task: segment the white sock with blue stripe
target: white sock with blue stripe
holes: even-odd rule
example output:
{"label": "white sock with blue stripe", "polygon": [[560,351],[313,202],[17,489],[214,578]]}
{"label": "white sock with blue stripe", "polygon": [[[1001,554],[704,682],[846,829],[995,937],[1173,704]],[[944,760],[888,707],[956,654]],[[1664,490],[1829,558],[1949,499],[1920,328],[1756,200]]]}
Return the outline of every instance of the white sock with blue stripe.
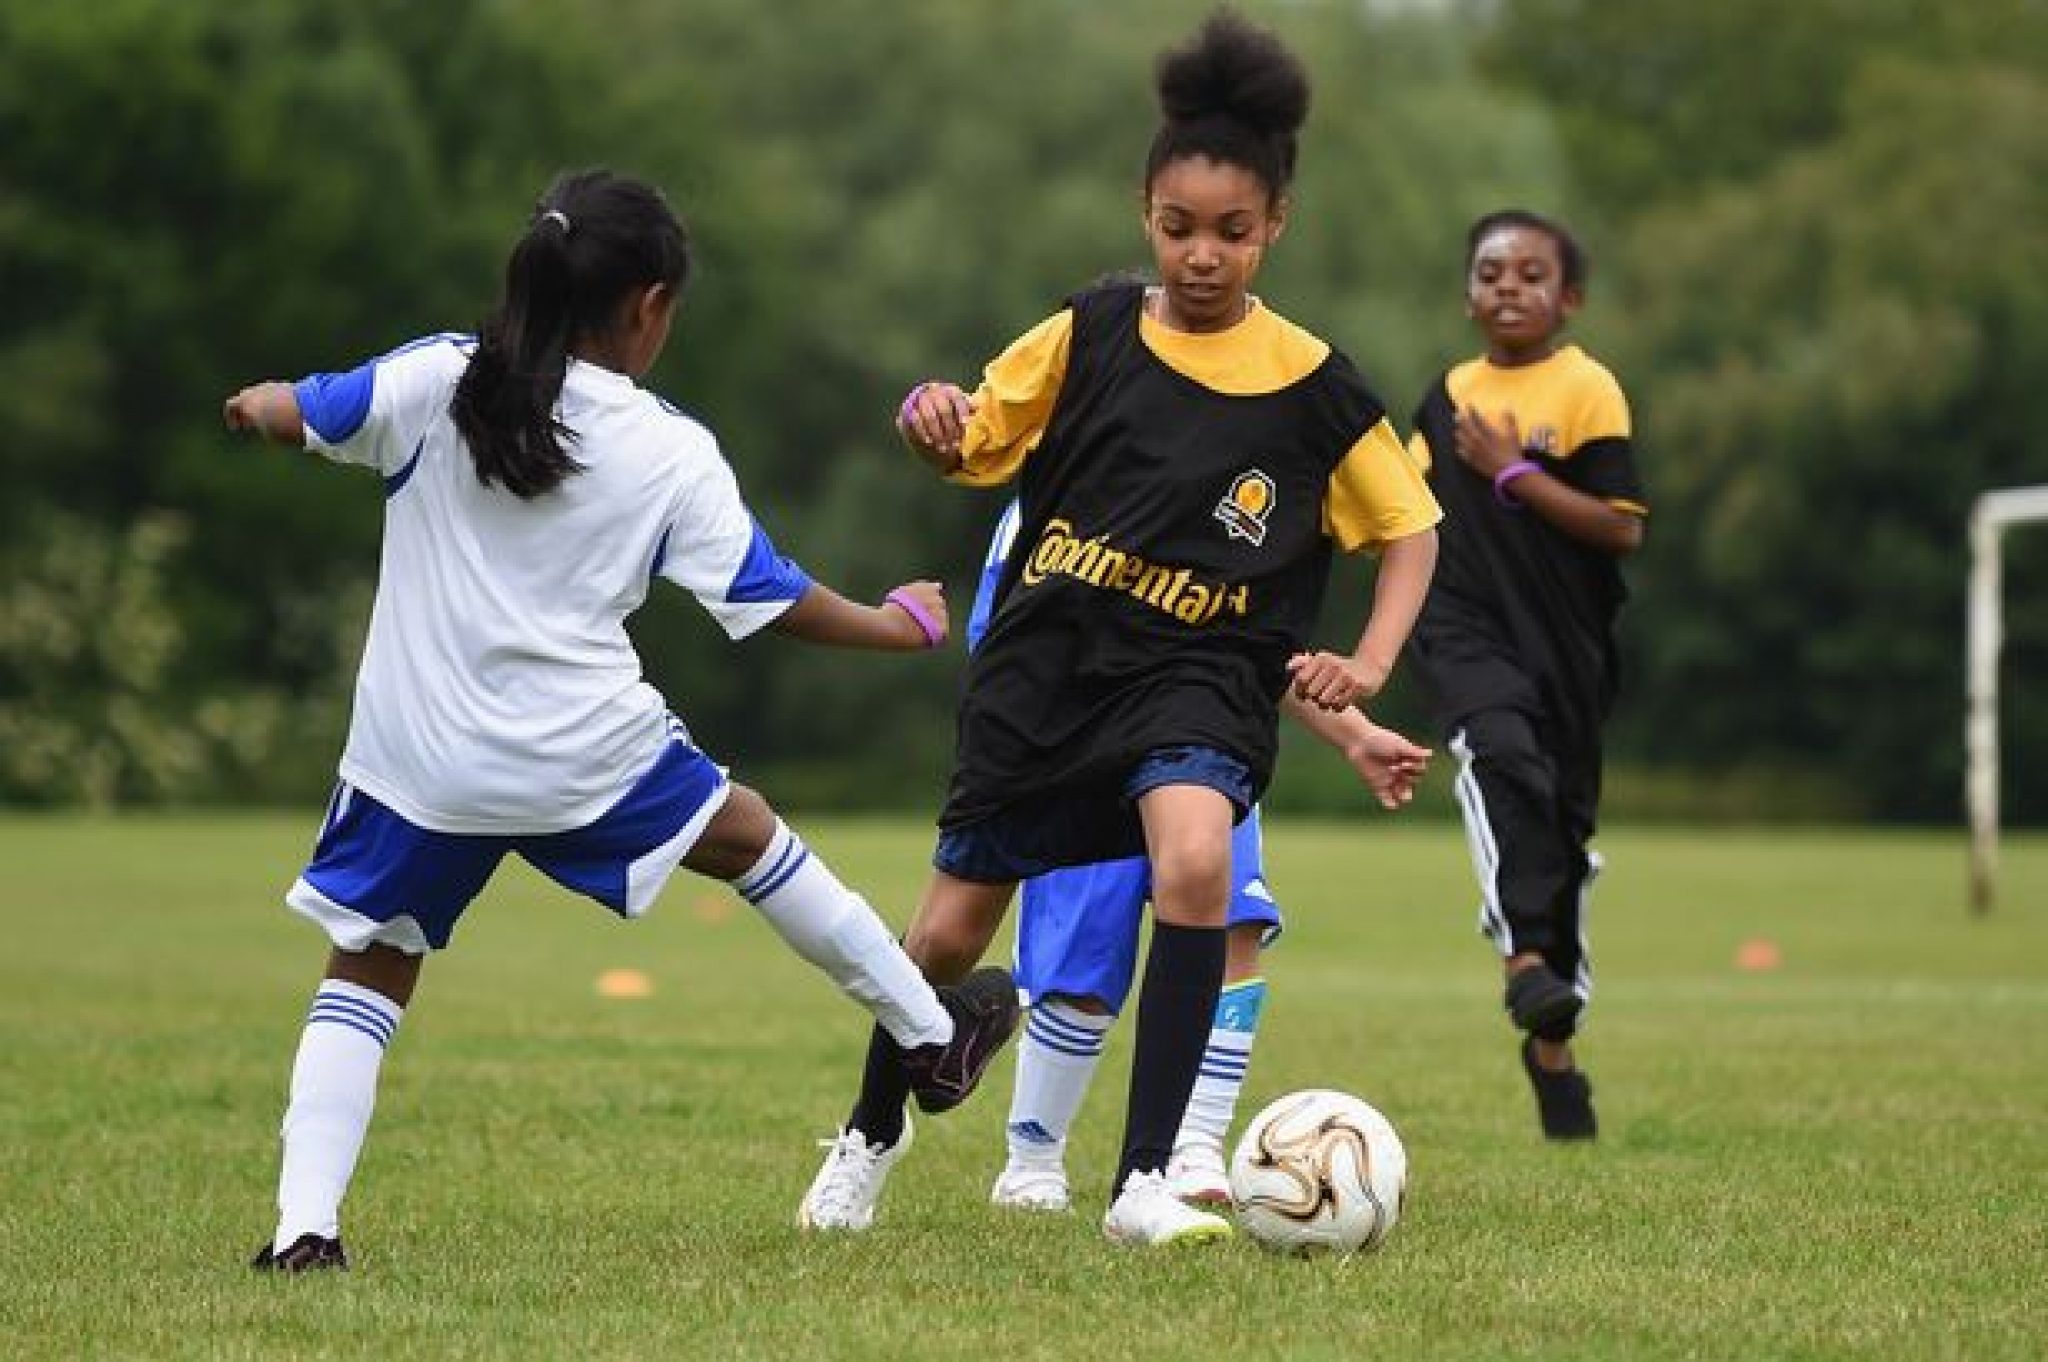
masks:
{"label": "white sock with blue stripe", "polygon": [[949,1041],[953,1034],[953,1021],[916,965],[909,959],[886,924],[779,820],[766,851],[756,864],[732,883],[732,887],[762,914],[796,953],[828,975],[847,995],[867,1008],[895,1041],[906,1048]]}
{"label": "white sock with blue stripe", "polygon": [[289,1104],[282,1123],[283,1155],[278,1194],[279,1219],[273,1248],[281,1252],[306,1233],[338,1238],[340,1206],[350,1181],[372,1116],[380,1064],[404,1010],[382,993],[332,977],[321,982],[308,1013],[292,1072]]}
{"label": "white sock with blue stripe", "polygon": [[1058,997],[1038,1000],[1029,1010],[1019,1046],[1012,1105],[1006,1130],[1011,1161],[1056,1163],[1062,1160],[1067,1136],[1102,1055],[1106,1036],[1116,1017],[1082,1011]]}
{"label": "white sock with blue stripe", "polygon": [[1202,1057],[1197,1081],[1176,1140],[1176,1146],[1198,1140],[1223,1149],[1242,1090],[1266,993],[1266,982],[1260,977],[1225,986],[1219,997],[1209,1042]]}

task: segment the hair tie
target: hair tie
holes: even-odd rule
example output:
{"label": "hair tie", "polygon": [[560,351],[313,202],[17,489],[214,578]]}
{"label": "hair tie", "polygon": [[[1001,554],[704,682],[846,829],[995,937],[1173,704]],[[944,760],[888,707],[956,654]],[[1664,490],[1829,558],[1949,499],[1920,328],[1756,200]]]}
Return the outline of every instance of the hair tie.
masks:
{"label": "hair tie", "polygon": [[1514,481],[1527,475],[1541,471],[1541,466],[1536,460],[1525,457],[1511,463],[1499,471],[1493,478],[1493,490],[1496,501],[1503,507],[1510,510],[1523,510],[1523,502],[1511,492],[1511,485]]}
{"label": "hair tie", "polygon": [[558,223],[565,237],[569,235],[572,229],[570,220],[565,213],[557,209],[550,209],[543,212],[540,216],[540,221],[553,221]]}
{"label": "hair tie", "polygon": [[916,383],[907,393],[899,406],[897,421],[898,427],[908,427],[918,398],[925,390],[933,385],[931,380]]}
{"label": "hair tie", "polygon": [[924,610],[906,589],[899,587],[888,592],[884,598],[886,602],[897,606],[907,614],[923,636],[927,648],[937,647],[944,638],[944,626]]}

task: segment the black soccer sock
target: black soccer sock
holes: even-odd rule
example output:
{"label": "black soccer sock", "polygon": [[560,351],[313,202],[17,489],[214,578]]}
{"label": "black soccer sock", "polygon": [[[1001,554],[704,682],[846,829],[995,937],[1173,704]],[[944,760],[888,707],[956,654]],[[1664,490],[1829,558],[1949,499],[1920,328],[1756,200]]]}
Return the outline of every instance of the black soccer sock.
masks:
{"label": "black soccer sock", "polygon": [[878,1024],[872,1029],[860,1093],[849,1118],[851,1128],[859,1130],[869,1142],[893,1147],[903,1135],[906,1104],[911,1090],[910,1077],[902,1062],[903,1050]]}
{"label": "black soccer sock", "polygon": [[1123,1151],[1111,1192],[1113,1200],[1132,1171],[1163,1171],[1196,1081],[1220,991],[1225,967],[1225,929],[1177,926],[1155,921],[1141,991]]}

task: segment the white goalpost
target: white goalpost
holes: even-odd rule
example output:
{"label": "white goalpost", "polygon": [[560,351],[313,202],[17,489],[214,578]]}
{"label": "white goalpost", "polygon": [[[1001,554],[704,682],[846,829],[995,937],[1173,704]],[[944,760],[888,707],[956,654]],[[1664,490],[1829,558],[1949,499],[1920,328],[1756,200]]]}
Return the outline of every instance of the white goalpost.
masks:
{"label": "white goalpost", "polygon": [[1974,913],[1989,912],[1995,895],[1999,812],[1998,665],[2003,644],[2002,547],[2003,531],[2016,524],[2048,520],[2048,485],[1986,492],[1977,498],[1970,517],[1970,567],[1966,628],[1965,798],[1970,832],[1969,900]]}

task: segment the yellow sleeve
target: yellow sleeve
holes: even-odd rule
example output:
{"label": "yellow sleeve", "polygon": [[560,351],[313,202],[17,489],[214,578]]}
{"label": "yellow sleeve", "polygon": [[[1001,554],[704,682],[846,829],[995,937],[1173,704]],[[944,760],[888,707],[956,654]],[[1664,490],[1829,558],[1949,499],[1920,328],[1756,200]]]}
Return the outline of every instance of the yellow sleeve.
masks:
{"label": "yellow sleeve", "polygon": [[1631,415],[1626,398],[1618,382],[1606,369],[1596,366],[1582,384],[1577,403],[1575,436],[1566,452],[1573,452],[1579,446],[1597,439],[1630,438],[1632,434]]}
{"label": "yellow sleeve", "polygon": [[1330,476],[1323,509],[1323,531],[1348,553],[1375,548],[1433,527],[1443,515],[1418,466],[1384,417],[1358,440]]}
{"label": "yellow sleeve", "polygon": [[986,367],[982,384],[972,397],[973,411],[962,442],[962,465],[947,477],[949,481],[967,486],[993,486],[1011,481],[1042,438],[1061,388],[1067,365],[1073,320],[1072,310],[1063,310],[1027,331]]}

